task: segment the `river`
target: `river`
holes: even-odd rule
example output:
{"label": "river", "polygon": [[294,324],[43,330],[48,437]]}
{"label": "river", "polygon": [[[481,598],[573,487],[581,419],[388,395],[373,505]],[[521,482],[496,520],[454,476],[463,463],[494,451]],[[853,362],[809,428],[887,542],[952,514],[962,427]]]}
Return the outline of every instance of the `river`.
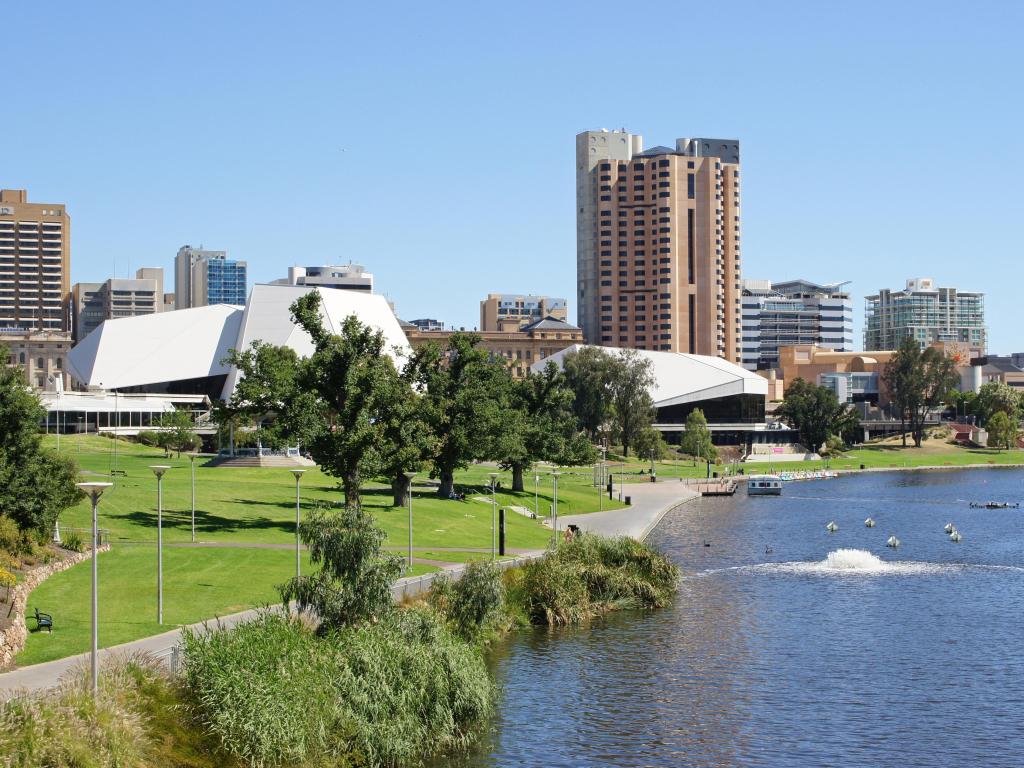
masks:
{"label": "river", "polygon": [[[782,498],[736,496],[695,501],[666,518],[649,538],[685,570],[677,602],[666,611],[619,613],[584,628],[517,632],[493,649],[489,659],[502,694],[496,718],[474,751],[444,764],[466,768],[482,766],[928,766],[1018,766],[1024,764],[1024,509],[970,509],[968,501],[1024,501],[1024,471],[993,469],[859,474],[828,480],[787,483]],[[954,522],[964,539],[957,545],[942,530],[946,522]],[[894,533],[903,543],[894,551],[885,542]],[[873,529],[863,525],[869,515],[878,522]],[[831,520],[840,526],[833,534],[825,529]]]}

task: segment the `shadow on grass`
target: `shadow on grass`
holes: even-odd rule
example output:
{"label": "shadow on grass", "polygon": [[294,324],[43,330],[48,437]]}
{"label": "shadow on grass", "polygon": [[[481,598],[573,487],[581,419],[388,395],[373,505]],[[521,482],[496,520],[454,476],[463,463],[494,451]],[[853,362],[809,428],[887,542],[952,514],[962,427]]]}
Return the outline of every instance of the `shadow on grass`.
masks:
{"label": "shadow on grass", "polygon": [[[231,518],[205,512],[196,509],[196,531],[203,533],[234,533],[246,531],[274,530],[294,532],[294,520],[285,519],[275,520],[265,517]],[[163,527],[191,531],[191,511],[163,510]],[[135,512],[109,515],[132,523],[141,527],[156,527],[156,512]],[[294,509],[294,506],[283,505],[287,508]]]}

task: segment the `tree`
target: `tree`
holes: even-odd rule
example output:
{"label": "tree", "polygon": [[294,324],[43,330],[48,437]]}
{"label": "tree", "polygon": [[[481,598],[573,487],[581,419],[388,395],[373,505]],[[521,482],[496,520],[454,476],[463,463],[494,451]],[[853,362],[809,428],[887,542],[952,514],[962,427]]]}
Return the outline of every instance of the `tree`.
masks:
{"label": "tree", "polygon": [[563,369],[567,384],[574,394],[573,410],[581,426],[592,440],[596,440],[610,416],[612,399],[611,382],[616,362],[614,357],[598,347],[588,346],[566,355],[563,360]]}
{"label": "tree", "polygon": [[981,424],[986,425],[993,415],[1000,412],[1005,413],[1011,422],[1020,419],[1022,402],[1020,393],[1012,387],[1002,382],[987,382],[980,387],[979,391],[971,404],[971,412],[977,416]]}
{"label": "tree", "polygon": [[528,372],[525,378],[510,382],[510,406],[500,440],[502,465],[513,472],[512,491],[524,491],[524,471],[536,461],[545,461],[566,465],[590,463],[595,459],[595,451],[587,436],[580,431],[573,409],[573,394],[564,375],[554,362],[549,361],[541,373]]}
{"label": "tree", "polygon": [[959,376],[953,359],[934,347],[929,347],[921,353],[917,370],[911,381],[917,388],[912,394],[910,400],[910,418],[915,447],[921,447],[924,435],[924,426],[928,413],[939,406],[948,392],[958,384]]}
{"label": "tree", "polygon": [[238,427],[257,422],[260,444],[279,450],[286,447],[294,427],[287,419],[277,417],[287,411],[290,405],[298,399],[297,386],[300,358],[291,347],[273,345],[254,340],[249,349],[243,351],[231,350],[226,362],[240,372],[230,402],[215,406],[215,416],[219,424],[227,426],[237,446],[239,443]]}
{"label": "tree", "polygon": [[199,439],[194,429],[193,421],[187,411],[175,410],[160,415],[156,425],[162,430],[158,433],[158,444],[165,452],[176,451],[179,457],[184,450],[191,450],[198,447]]}
{"label": "tree", "polygon": [[669,448],[660,431],[651,426],[649,426],[640,433],[636,439],[633,447],[635,452],[638,457],[648,458],[653,456],[654,460],[662,460],[668,458],[670,454]]}
{"label": "tree", "polygon": [[491,358],[487,351],[479,347],[480,338],[477,334],[454,333],[449,340],[445,351],[432,342],[417,350],[414,356],[412,377],[423,396],[424,417],[436,439],[431,450],[431,477],[439,478],[438,496],[448,498],[454,489],[454,472],[467,466],[471,460],[501,460],[501,439],[506,428],[511,378],[505,366]]}
{"label": "tree", "polygon": [[228,360],[237,367],[242,377],[228,405],[228,411],[262,419],[271,415],[271,425],[262,429],[271,440],[296,441],[307,448],[323,471],[341,480],[346,506],[359,506],[363,478],[380,474],[384,465],[384,426],[380,417],[400,390],[395,383],[398,373],[385,348],[384,334],[361,323],[354,315],[346,318],[338,334],[326,329],[320,314],[320,293],[311,291],[291,305],[292,319],[310,335],[315,350],[306,360],[283,348],[257,344],[242,353],[234,351]]}
{"label": "tree", "polygon": [[403,505],[410,490],[411,483],[404,473],[422,470],[425,461],[433,454],[437,440],[427,415],[425,399],[415,391],[411,383],[415,373],[414,362],[410,361],[400,377],[389,379],[389,386],[393,387],[393,391],[382,399],[377,421],[382,430],[381,469],[382,476],[391,484],[394,507]]}
{"label": "tree", "polygon": [[921,350],[919,345],[911,336],[905,336],[900,346],[883,370],[882,379],[888,390],[890,402],[900,415],[903,447],[906,447],[907,432],[906,425],[908,415],[920,386],[918,381]]}
{"label": "tree", "polygon": [[1016,443],[1019,428],[1019,422],[1008,415],[1005,411],[999,410],[990,417],[986,425],[989,446],[994,446],[1000,450],[1012,448]]}
{"label": "tree", "polygon": [[855,428],[859,421],[856,411],[846,403],[840,403],[831,389],[810,383],[801,378],[796,378],[786,391],[784,401],[775,413],[784,421],[799,432],[801,440],[810,451],[819,451],[831,435],[841,436]]}
{"label": "tree", "polygon": [[322,634],[344,626],[380,618],[393,608],[392,585],[401,573],[402,559],[380,549],[387,535],[359,505],[346,506],[338,515],[319,505],[311,510],[300,525],[300,537],[309,549],[311,561],[321,568],[311,576],[294,577],[279,588],[282,600],[286,604],[295,601],[301,611],[311,610],[319,617]]}
{"label": "tree", "polygon": [[[71,459],[42,447],[39,426],[46,413],[37,396],[25,385],[20,369],[0,365],[0,513],[13,519],[20,529],[43,537],[51,531],[60,513],[84,497],[75,484],[78,480],[78,469]],[[0,348],[0,359],[7,357]]]}
{"label": "tree", "polygon": [[624,455],[629,456],[629,450],[641,433],[651,425],[655,411],[650,391],[654,384],[651,360],[641,357],[636,350],[624,350],[619,356],[611,370],[611,411],[615,436],[622,445]]}
{"label": "tree", "polygon": [[687,417],[685,431],[681,437],[680,448],[682,452],[691,456],[695,466],[697,457],[705,459],[708,464],[717,459],[717,450],[712,442],[712,437],[705,417],[701,409],[695,408]]}

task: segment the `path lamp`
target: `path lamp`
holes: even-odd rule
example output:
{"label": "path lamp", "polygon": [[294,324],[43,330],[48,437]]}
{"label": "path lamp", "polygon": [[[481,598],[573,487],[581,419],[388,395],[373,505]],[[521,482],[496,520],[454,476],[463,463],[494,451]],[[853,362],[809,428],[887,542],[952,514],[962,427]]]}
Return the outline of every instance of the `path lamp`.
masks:
{"label": "path lamp", "polygon": [[552,471],[553,485],[553,496],[552,517],[553,539],[555,548],[557,548],[558,542],[557,530],[558,508],[558,478],[562,473],[558,471]]}
{"label": "path lamp", "polygon": [[492,500],[492,560],[496,560],[497,553],[496,552],[496,481],[499,474],[495,472],[490,472],[489,476],[491,480]]}
{"label": "path lamp", "polygon": [[535,473],[535,517],[539,519],[539,484],[540,478],[539,473]]}
{"label": "path lamp", "polygon": [[408,508],[409,523],[408,556],[409,572],[411,573],[413,565],[413,525],[412,502],[412,484],[413,478],[419,473],[410,471],[402,472],[407,480]]}
{"label": "path lamp", "polygon": [[98,580],[97,559],[98,537],[98,503],[100,497],[106,489],[112,487],[113,483],[105,482],[83,482],[75,485],[90,497],[92,513],[92,592],[91,617],[92,621],[91,664],[91,689],[94,700],[98,691]]}
{"label": "path lamp", "polygon": [[603,473],[603,468],[600,464],[595,467],[595,474],[598,479],[599,511],[603,511],[603,503],[604,487],[602,483]]}
{"label": "path lamp", "polygon": [[166,471],[172,467],[166,465],[154,465],[149,467],[154,473],[157,479],[157,598],[157,623],[162,625],[163,611],[163,588],[162,565],[162,478]]}
{"label": "path lamp", "polygon": [[191,539],[192,543],[195,543],[195,512],[196,508],[195,469],[195,463],[196,455],[194,452],[190,454],[191,484]]}
{"label": "path lamp", "polygon": [[296,553],[296,579],[300,578],[301,572],[300,561],[301,563],[300,548],[300,484],[302,476],[307,470],[295,468],[290,470],[295,478],[296,484],[296,514],[295,531]]}

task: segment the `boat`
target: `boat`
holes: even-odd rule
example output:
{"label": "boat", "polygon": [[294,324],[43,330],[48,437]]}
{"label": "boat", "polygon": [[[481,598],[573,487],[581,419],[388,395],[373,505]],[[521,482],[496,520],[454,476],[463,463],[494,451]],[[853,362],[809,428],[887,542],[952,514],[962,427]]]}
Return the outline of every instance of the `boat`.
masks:
{"label": "boat", "polygon": [[782,481],[780,477],[776,475],[753,475],[748,478],[747,485],[747,491],[748,495],[771,495],[778,496],[782,494]]}

